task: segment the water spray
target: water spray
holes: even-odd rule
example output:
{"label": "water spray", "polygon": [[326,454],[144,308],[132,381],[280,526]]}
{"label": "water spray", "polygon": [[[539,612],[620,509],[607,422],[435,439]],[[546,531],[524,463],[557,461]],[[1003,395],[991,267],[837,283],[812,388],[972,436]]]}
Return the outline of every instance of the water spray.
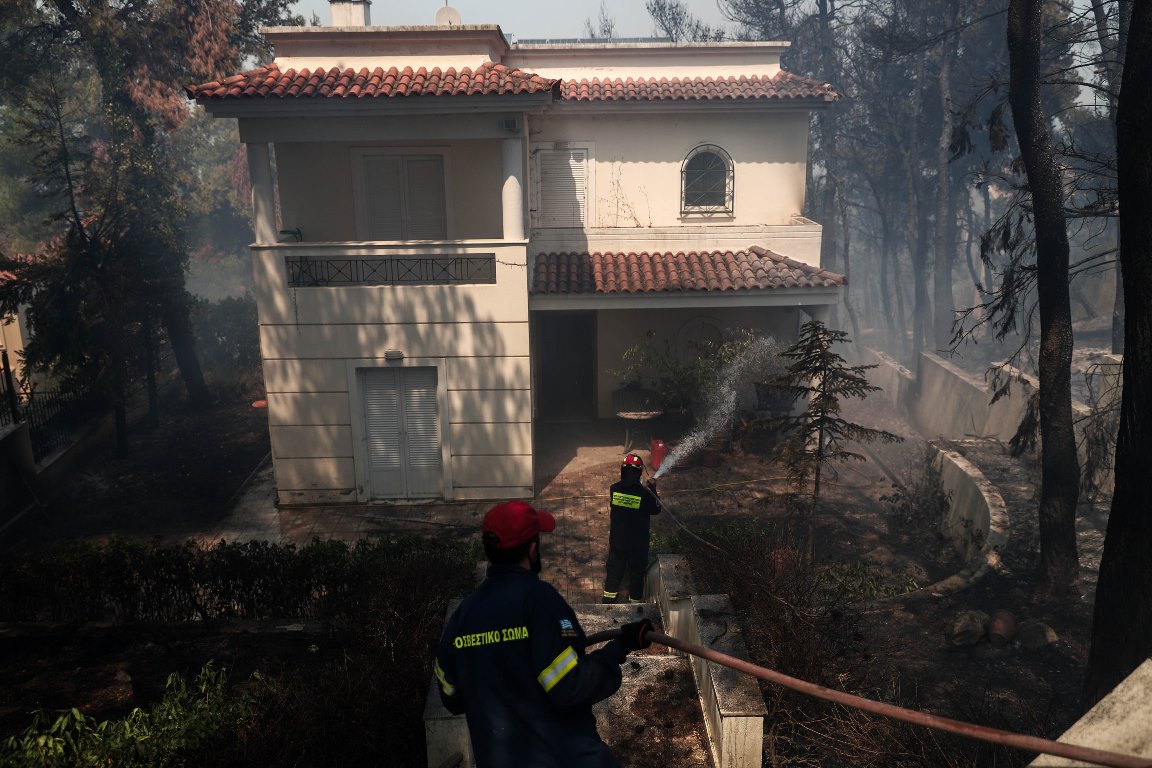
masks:
{"label": "water spray", "polygon": [[739,403],[739,387],[750,379],[752,374],[757,368],[764,367],[778,354],[775,340],[770,337],[755,337],[746,349],[737,357],[724,365],[711,384],[712,389],[707,400],[704,418],[701,423],[680,440],[661,462],[660,466],[653,476],[654,481],[659,479],[687,456],[707,445],[725,426],[730,425]]}

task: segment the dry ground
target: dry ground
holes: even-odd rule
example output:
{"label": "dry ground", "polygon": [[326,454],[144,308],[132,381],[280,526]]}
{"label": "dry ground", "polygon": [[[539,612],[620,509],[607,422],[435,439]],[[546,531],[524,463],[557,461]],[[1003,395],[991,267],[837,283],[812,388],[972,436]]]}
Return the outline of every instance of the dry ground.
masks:
{"label": "dry ground", "polygon": [[[939,714],[1055,736],[1075,718],[1090,622],[1089,604],[1079,600],[1052,601],[1032,596],[1028,572],[992,574],[975,587],[944,598],[912,601],[893,599],[866,608],[860,627],[866,651],[851,662],[864,692],[899,690],[902,699]],[[246,403],[220,403],[208,411],[168,414],[160,431],[134,433],[131,457],[98,456],[62,490],[52,504],[3,545],[23,547],[103,529],[110,518],[118,519],[122,530],[141,532],[161,528],[165,534],[204,529],[227,511],[228,501],[269,450],[265,414]],[[153,690],[166,671],[193,670],[202,654],[234,654],[230,662],[239,668],[278,663],[295,648],[258,648],[239,642],[190,638],[159,645],[126,646],[112,640],[67,644],[51,650],[31,640],[12,647],[0,663],[0,711],[8,728],[14,727],[18,713],[35,706],[85,705],[94,712],[111,712],[129,703],[122,673],[129,663]],[[883,497],[893,490],[885,466],[899,478],[917,470],[924,443],[881,403],[869,403],[860,420],[908,436],[906,442],[877,451],[884,465],[871,461],[847,467],[826,484],[819,516],[818,557],[824,562],[853,562],[866,555],[891,554],[892,560],[922,583],[946,576],[956,564],[943,557],[939,539],[932,530],[902,528]],[[780,515],[779,495],[789,489],[780,469],[766,463],[762,454],[734,446],[719,467],[685,466],[671,472],[660,484],[671,513],[653,527],[658,540],[683,526],[705,538],[709,527],[734,518]],[[986,644],[969,649],[950,648],[944,641],[943,626],[959,610],[1011,609],[1018,617],[1040,619],[1054,628],[1059,640],[1042,651],[991,650]],[[585,469],[587,487],[602,490],[608,466]],[[1027,531],[1014,532],[1014,543],[1028,545]]]}

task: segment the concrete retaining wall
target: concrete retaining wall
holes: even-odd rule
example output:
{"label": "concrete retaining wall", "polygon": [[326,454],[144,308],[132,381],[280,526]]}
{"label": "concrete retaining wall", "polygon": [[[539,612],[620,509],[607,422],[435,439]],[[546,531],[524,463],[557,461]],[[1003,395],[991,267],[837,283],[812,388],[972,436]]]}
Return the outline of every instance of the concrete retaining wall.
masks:
{"label": "concrete retaining wall", "polygon": [[[762,764],[764,720],[767,710],[755,679],[731,669],[696,657],[690,659],[708,733],[713,765],[719,768],[759,768]],[[691,574],[682,556],[660,555],[648,571],[649,592],[660,607],[668,634],[740,659],[749,659],[739,623],[727,595],[691,595]]]}
{"label": "concrete retaining wall", "polygon": [[[1007,442],[1013,438],[1039,389],[1037,378],[1008,365],[987,380],[970,374],[937,355],[925,352],[920,355],[920,378],[883,352],[868,347],[865,357],[867,362],[879,366],[867,372],[870,383],[882,388],[884,396],[896,407],[925,435],[931,438],[958,439],[977,437],[994,439]],[[1120,395],[1121,357],[1108,355],[1093,378],[1101,412],[1118,409]],[[1087,467],[1088,434],[1090,422],[1093,417],[1091,407],[1073,397],[1072,406],[1081,468]],[[1109,493],[1114,483],[1110,454],[1106,464],[1097,470],[1094,481],[1097,486]],[[1009,384],[1006,394],[992,404],[993,393],[1005,383]]]}
{"label": "concrete retaining wall", "polygon": [[[930,353],[921,353],[919,377],[881,351],[867,349],[867,361],[878,366],[867,373],[871,383],[882,388],[884,397],[909,419],[923,434],[951,440],[979,437],[1008,442],[1014,436],[1040,386],[1036,378],[1008,365],[987,382]],[[942,445],[934,444],[940,459],[943,484],[952,501],[944,530],[968,564],[959,574],[917,592],[936,595],[964,587],[999,562],[999,550],[1006,541],[1009,527],[1007,510],[997,490],[964,457]],[[1093,377],[1098,409],[1103,415],[1118,408],[1121,389],[1122,359],[1107,355]],[[1088,433],[1097,417],[1088,406],[1073,398],[1073,415],[1082,470],[1087,466]],[[1098,488],[1110,493],[1114,480],[1109,455],[1107,465],[1097,468],[1093,479]],[[993,392],[1005,381],[1011,382],[1005,395],[992,404]],[[1105,433],[1113,428],[1104,424]]]}
{"label": "concrete retaining wall", "polygon": [[866,352],[867,361],[878,366],[868,372],[869,382],[882,388],[888,400],[906,414],[925,436],[951,439],[983,437],[1009,441],[1015,433],[1037,388],[1035,380],[1012,368],[1005,369],[1003,376],[1013,379],[1007,395],[991,404],[994,388],[991,383],[970,374],[935,354],[921,353],[919,380],[914,373],[880,351],[869,348]]}
{"label": "concrete retaining wall", "polygon": [[865,347],[865,363],[877,366],[867,372],[867,378],[872,385],[879,387],[881,391],[871,396],[883,397],[900,412],[906,412],[905,402],[907,398],[915,396],[915,374],[890,356],[878,350]]}
{"label": "concrete retaining wall", "polygon": [[901,596],[900,599],[945,595],[961,590],[983,577],[989,569],[996,568],[1000,562],[1000,553],[1007,544],[1010,531],[1010,521],[1005,502],[993,484],[987,480],[979,470],[960,454],[940,445],[932,444],[941,470],[941,483],[950,500],[949,510],[941,528],[951,541],[954,548],[964,559],[965,565],[961,570],[945,579]]}
{"label": "concrete retaining wall", "polygon": [[[427,764],[429,768],[437,768],[442,765],[454,755],[459,755],[464,758],[460,764],[466,768],[474,765],[469,733],[465,715],[453,715],[442,704],[439,693],[439,684],[434,674],[431,674],[423,717],[427,755]],[[445,614],[446,619],[452,615],[462,601],[457,599],[450,601]]]}
{"label": "concrete retaining wall", "polygon": [[[1152,659],[1146,661],[1059,738],[1060,742],[1120,753],[1146,759],[1152,764],[1152,705]],[[1093,764],[1043,754],[1029,765],[1035,768],[1050,768],[1087,767]]]}
{"label": "concrete retaining wall", "polygon": [[[673,637],[686,638],[693,632],[692,626],[695,620],[693,615],[692,598],[695,590],[687,560],[683,556],[662,554],[648,570],[646,578],[646,594],[649,599],[655,601],[660,608],[666,634]],[[678,650],[674,652],[683,655]]]}

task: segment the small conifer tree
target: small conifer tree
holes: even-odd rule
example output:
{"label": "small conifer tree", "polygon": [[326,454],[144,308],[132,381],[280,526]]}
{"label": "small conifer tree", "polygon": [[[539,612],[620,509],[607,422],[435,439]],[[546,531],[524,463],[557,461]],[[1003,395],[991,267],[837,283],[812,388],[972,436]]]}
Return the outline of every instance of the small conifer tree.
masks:
{"label": "small conifer tree", "polygon": [[848,398],[863,398],[880,389],[868,382],[864,372],[875,365],[848,365],[844,358],[833,350],[833,345],[849,342],[846,332],[827,328],[820,320],[810,320],[801,327],[798,341],[779,354],[789,361],[787,370],[776,378],[777,387],[793,396],[795,400],[806,399],[805,411],[775,420],[786,436],[782,448],[790,479],[801,489],[812,481],[810,513],[814,513],[820,497],[822,470],[829,462],[845,460],[863,461],[865,457],[844,447],[847,442],[898,442],[904,439],[887,431],[869,428],[849,421],[841,416],[841,400]]}

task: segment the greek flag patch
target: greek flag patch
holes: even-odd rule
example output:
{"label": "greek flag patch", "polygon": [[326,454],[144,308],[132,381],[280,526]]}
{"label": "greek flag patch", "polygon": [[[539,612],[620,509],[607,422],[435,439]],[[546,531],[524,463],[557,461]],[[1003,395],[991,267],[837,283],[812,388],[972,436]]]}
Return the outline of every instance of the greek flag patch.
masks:
{"label": "greek flag patch", "polygon": [[564,619],[560,620],[560,630],[570,630],[574,628],[570,620]]}

